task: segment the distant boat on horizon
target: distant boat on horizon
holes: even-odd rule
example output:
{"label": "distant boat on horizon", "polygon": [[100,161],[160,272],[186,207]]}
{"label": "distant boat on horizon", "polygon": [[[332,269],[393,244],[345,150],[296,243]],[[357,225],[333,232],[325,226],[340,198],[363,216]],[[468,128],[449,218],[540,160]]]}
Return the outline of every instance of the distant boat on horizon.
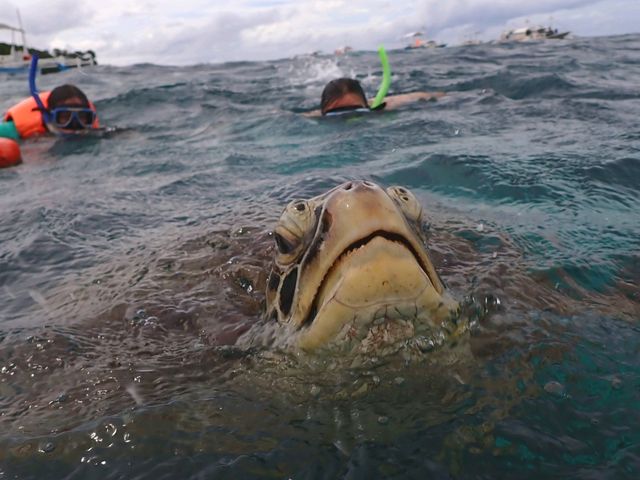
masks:
{"label": "distant boat on horizon", "polygon": [[343,46],[345,47],[341,47],[335,50],[334,53],[337,56],[341,56],[353,51],[353,48],[349,46]]}
{"label": "distant boat on horizon", "polygon": [[433,40],[426,40],[422,37],[425,35],[421,32],[417,31],[418,32],[411,32],[401,37],[406,40],[408,39],[411,42],[403,48],[407,49],[430,48],[441,48],[446,47],[446,44],[442,44],[438,43]]}
{"label": "distant boat on horizon", "polygon": [[570,31],[560,32],[558,30],[551,27],[537,26],[528,26],[515,29],[511,29],[502,33],[500,41],[504,42],[515,41],[541,40],[550,39],[563,39],[569,35]]}

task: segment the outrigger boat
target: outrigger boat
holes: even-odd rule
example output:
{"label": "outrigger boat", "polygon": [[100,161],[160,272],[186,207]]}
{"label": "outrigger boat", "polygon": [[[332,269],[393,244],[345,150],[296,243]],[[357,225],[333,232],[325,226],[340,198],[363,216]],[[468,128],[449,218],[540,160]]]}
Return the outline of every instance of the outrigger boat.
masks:
{"label": "outrigger boat", "polygon": [[[15,27],[5,24],[0,24],[0,31],[7,31],[11,32],[11,43],[4,45],[6,51],[8,47],[8,53],[2,53],[3,44],[0,44],[0,73],[28,73],[32,57],[27,46],[26,35],[18,12],[19,27]],[[72,68],[92,66],[97,64],[94,51],[87,52],[61,53],[51,56],[46,51],[41,56],[40,73],[44,74],[58,72]],[[21,46],[16,41],[16,36],[21,36]]]}
{"label": "outrigger boat", "polygon": [[[26,42],[24,30],[20,28],[16,28],[5,24],[0,24],[0,30],[7,30],[11,32],[11,41],[8,54],[0,54],[0,72],[13,73],[18,73],[24,71],[28,71],[31,57],[27,50],[24,46]],[[17,48],[15,38],[18,33],[22,35],[22,48]]]}

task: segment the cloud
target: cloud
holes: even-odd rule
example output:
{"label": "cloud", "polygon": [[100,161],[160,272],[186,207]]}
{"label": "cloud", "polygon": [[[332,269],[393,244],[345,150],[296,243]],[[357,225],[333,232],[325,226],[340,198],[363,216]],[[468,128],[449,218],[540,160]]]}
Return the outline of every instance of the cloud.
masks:
{"label": "cloud", "polygon": [[572,9],[583,8],[600,2],[602,0],[549,0],[527,1],[499,0],[450,0],[441,4],[429,1],[423,3],[419,17],[429,25],[439,30],[462,24],[473,24],[487,26],[507,23],[510,19],[555,11],[561,9]]}
{"label": "cloud", "polygon": [[[497,38],[503,29],[522,25],[526,22],[547,24],[553,16],[554,26],[583,35],[599,35],[630,32],[639,28],[636,24],[640,13],[640,2],[632,0],[409,0],[402,2],[386,0],[237,0],[231,10],[226,3],[203,0],[162,0],[150,1],[110,0],[108,5],[68,0],[21,0],[19,4],[31,45],[41,48],[94,49],[101,63],[126,64],[145,62],[176,65],[246,59],[251,60],[280,58],[318,50],[329,52],[347,44],[357,49],[372,49],[382,42],[390,48],[402,46],[402,34],[417,30],[425,31],[429,37],[452,44],[459,43],[470,36],[486,40]],[[16,24],[8,8],[0,12],[0,22]]]}
{"label": "cloud", "polygon": [[75,0],[52,0],[45,2],[26,2],[14,3],[9,1],[7,6],[3,8],[3,15],[0,19],[0,23],[6,23],[13,26],[18,26],[18,20],[16,12],[19,8],[25,30],[30,35],[40,36],[48,35],[92,24],[93,11],[89,6]]}

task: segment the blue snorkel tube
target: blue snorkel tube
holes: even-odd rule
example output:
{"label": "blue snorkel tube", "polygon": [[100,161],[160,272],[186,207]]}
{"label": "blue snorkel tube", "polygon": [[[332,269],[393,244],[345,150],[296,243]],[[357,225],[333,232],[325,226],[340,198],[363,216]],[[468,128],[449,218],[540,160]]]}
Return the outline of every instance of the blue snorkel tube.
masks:
{"label": "blue snorkel tube", "polygon": [[[40,96],[36,87],[36,81],[38,58],[38,54],[33,54],[31,60],[29,74],[29,84],[30,92],[41,114],[44,125],[50,125],[49,130],[52,133],[60,137],[73,137],[79,134],[86,134],[90,131],[96,132],[99,131],[107,131],[108,129],[93,128],[93,126],[89,127],[85,126],[84,130],[76,132],[60,131],[54,120],[52,113],[44,104]],[[90,105],[95,115],[95,108]],[[97,116],[94,116],[94,121],[96,120]],[[115,128],[110,130],[112,131],[116,129]]]}
{"label": "blue snorkel tube", "polygon": [[385,50],[383,46],[381,45],[378,50],[379,55],[383,71],[383,76],[381,84],[375,98],[370,107],[371,110],[375,110],[379,109],[384,108],[384,98],[386,97],[391,81],[391,73],[387,55]]}
{"label": "blue snorkel tube", "polygon": [[42,115],[43,120],[45,124],[51,123],[51,118],[49,112],[47,108],[42,101],[40,97],[36,88],[35,78],[37,74],[38,54],[33,54],[32,56],[29,73],[29,84],[30,92],[36,103]]}

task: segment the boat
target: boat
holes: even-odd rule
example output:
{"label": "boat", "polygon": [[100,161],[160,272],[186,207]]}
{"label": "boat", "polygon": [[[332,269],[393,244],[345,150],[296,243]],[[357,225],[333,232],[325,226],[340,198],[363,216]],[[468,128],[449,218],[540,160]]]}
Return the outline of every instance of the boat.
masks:
{"label": "boat", "polygon": [[353,48],[349,46],[345,46],[339,48],[334,51],[334,55],[338,56],[342,56],[345,55],[350,52],[353,51]]}
{"label": "boat", "polygon": [[504,42],[515,41],[541,40],[550,39],[564,39],[570,32],[568,31],[564,32],[560,32],[556,29],[550,27],[538,26],[529,26],[520,28],[508,30],[502,33],[500,40]]}
{"label": "boat", "polygon": [[[11,73],[17,73],[28,70],[30,62],[31,56],[28,51],[24,46],[26,42],[24,30],[20,28],[16,28],[5,24],[0,24],[0,31],[11,31],[11,43],[7,45],[8,49],[8,53],[4,54],[0,51],[0,72]],[[22,37],[22,47],[16,47],[16,34],[20,34]]]}
{"label": "boat", "polygon": [[464,40],[461,45],[466,46],[471,46],[480,45],[484,43],[485,43],[478,38],[481,33],[480,31],[476,31],[471,34],[466,35]]}
{"label": "boat", "polygon": [[50,58],[42,57],[42,64],[40,67],[41,74],[54,73],[74,68],[88,67],[97,65],[96,55],[92,50],[84,51],[67,52],[54,49],[54,55]]}
{"label": "boat", "polygon": [[409,33],[403,36],[403,39],[409,39],[410,43],[404,47],[407,49],[430,48],[441,48],[446,47],[446,44],[442,44],[438,43],[433,40],[426,40],[422,38],[424,34],[418,31]]}
{"label": "boat", "polygon": [[[61,50],[54,50],[54,56],[47,51],[30,50],[27,46],[26,35],[18,12],[19,27],[15,27],[7,24],[0,24],[0,32],[6,31],[10,32],[10,43],[0,43],[0,73],[24,74],[28,73],[31,61],[31,51],[37,52],[40,58],[39,66],[41,74],[53,73],[63,71],[72,68],[84,67],[97,65],[96,57],[94,52],[90,50],[85,52],[78,51],[69,53]],[[21,43],[16,42],[18,35],[21,39]]]}

